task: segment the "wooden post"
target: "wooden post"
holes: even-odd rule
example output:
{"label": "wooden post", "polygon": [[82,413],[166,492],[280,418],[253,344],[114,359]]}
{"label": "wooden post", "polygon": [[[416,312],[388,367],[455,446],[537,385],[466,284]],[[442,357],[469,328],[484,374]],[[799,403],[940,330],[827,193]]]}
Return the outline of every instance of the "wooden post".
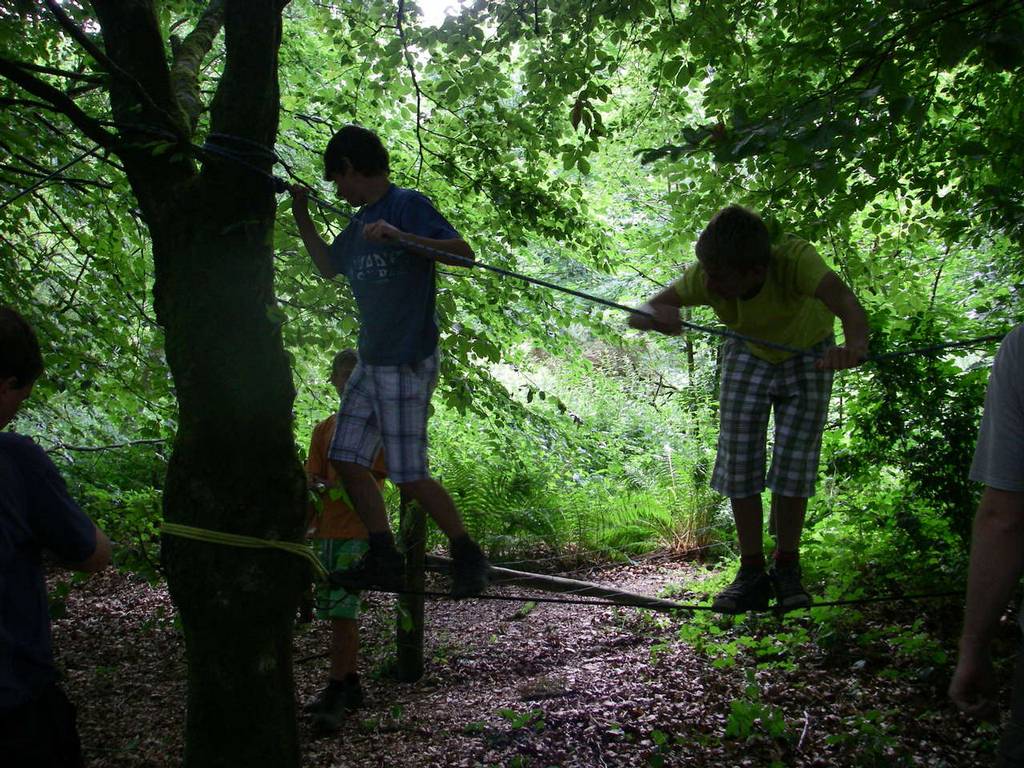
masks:
{"label": "wooden post", "polygon": [[425,565],[426,516],[419,504],[411,501],[402,493],[399,531],[400,545],[405,554],[405,591],[418,594],[403,594],[398,597],[396,623],[396,678],[403,682],[415,682],[422,677],[424,669],[424,609]]}

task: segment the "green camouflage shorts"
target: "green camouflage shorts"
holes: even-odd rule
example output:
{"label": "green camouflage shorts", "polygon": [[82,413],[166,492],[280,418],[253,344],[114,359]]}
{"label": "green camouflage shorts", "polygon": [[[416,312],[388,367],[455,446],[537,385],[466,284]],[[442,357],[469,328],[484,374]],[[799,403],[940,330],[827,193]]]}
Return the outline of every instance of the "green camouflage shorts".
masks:
{"label": "green camouflage shorts", "polygon": [[[364,539],[323,539],[318,541],[318,557],[328,571],[346,570],[352,567],[368,550],[368,542]],[[317,589],[317,617],[322,620],[335,619],[357,619],[361,600],[359,592],[349,592],[341,588],[333,588],[325,585]]]}

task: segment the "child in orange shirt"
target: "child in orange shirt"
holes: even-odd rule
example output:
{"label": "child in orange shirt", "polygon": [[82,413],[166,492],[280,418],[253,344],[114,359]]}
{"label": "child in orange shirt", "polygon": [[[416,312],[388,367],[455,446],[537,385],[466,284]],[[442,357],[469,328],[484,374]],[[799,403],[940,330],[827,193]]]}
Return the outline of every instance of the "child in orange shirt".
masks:
{"label": "child in orange shirt", "polygon": [[[341,491],[341,485],[328,454],[335,429],[336,413],[314,427],[306,463],[308,487],[319,495],[319,502],[312,511],[307,535],[318,543],[320,561],[329,572],[349,570],[368,550],[366,528]],[[357,621],[361,594],[340,588],[323,587],[318,596],[318,618],[331,621],[330,669],[327,686],[304,709],[311,714],[317,727],[328,732],[336,730],[347,712],[357,709],[362,705],[363,697],[357,669],[359,638]],[[358,360],[355,350],[348,349],[337,353],[332,364],[331,379],[340,399]],[[380,484],[387,474],[381,451],[372,470]]]}

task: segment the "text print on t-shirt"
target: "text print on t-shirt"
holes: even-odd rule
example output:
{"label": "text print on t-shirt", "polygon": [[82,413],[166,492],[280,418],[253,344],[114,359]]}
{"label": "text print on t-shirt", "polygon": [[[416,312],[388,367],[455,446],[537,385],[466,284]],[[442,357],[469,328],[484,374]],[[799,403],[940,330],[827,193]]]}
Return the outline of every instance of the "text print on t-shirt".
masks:
{"label": "text print on t-shirt", "polygon": [[377,251],[357,253],[354,259],[353,279],[361,281],[372,282],[383,282],[408,273],[407,260],[399,249],[389,251]]}

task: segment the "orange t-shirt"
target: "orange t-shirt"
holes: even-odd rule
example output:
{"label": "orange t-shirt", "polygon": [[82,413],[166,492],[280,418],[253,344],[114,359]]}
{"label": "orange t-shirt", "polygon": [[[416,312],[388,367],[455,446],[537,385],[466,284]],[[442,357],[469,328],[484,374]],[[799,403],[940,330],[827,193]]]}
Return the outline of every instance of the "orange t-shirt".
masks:
{"label": "orange t-shirt", "polygon": [[[356,513],[344,498],[332,499],[331,488],[341,488],[338,476],[328,457],[328,453],[335,429],[336,415],[317,424],[313,431],[305,468],[308,477],[317,477],[325,481],[328,487],[321,495],[322,510],[318,511],[314,506],[310,505],[310,522],[307,533],[310,538],[327,539],[342,539],[346,538],[367,539],[367,530]],[[382,450],[378,454],[371,470],[377,478],[380,486],[387,474]]]}

